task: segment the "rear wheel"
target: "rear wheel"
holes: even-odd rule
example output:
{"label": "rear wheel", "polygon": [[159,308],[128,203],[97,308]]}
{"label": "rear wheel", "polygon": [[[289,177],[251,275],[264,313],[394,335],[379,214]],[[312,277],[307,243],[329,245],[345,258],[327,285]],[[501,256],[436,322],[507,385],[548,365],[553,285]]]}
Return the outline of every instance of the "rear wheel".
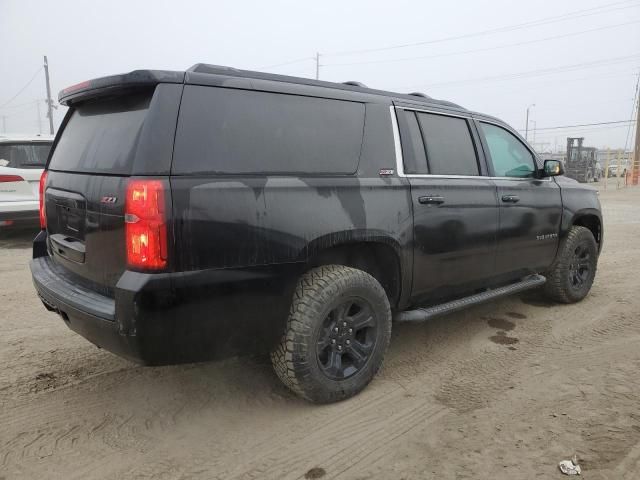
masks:
{"label": "rear wheel", "polygon": [[582,300],[589,292],[594,280],[597,266],[598,250],[596,241],[591,231],[585,227],[573,226],[562,243],[555,261],[547,274],[547,282],[545,286],[545,293],[553,300],[564,303],[573,303]]}
{"label": "rear wheel", "polygon": [[367,385],[379,370],[390,339],[391,327],[391,315],[390,306],[384,289],[373,277],[363,271],[344,266],[330,265],[316,268],[304,274],[297,285],[284,334],[280,343],[271,355],[273,366],[280,379],[295,393],[313,402],[324,403],[342,400],[357,394]]}

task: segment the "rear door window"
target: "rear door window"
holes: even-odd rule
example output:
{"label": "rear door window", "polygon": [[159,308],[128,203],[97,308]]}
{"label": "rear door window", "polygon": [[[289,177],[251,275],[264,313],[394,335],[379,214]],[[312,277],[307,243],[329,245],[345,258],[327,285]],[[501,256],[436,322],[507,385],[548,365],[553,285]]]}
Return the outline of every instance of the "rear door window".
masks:
{"label": "rear door window", "polygon": [[263,92],[186,85],[183,95],[176,137],[173,168],[173,174],[342,174],[353,174],[357,169],[362,142],[365,111],[363,103]]}
{"label": "rear door window", "polygon": [[52,155],[49,168],[53,170],[87,173],[101,173],[121,175],[127,175],[131,173],[138,141],[150,103],[151,92],[117,97],[106,100],[88,102],[75,107]]}
{"label": "rear door window", "polygon": [[24,169],[35,168],[44,168],[51,147],[51,143],[41,142],[30,142],[28,143],[6,143],[0,144],[0,161],[4,160],[8,162],[7,167]]}
{"label": "rear door window", "polygon": [[474,145],[467,120],[463,118],[419,112],[418,117],[424,139],[429,173],[439,175],[457,175],[474,176],[479,175],[478,162]]}
{"label": "rear door window", "polygon": [[406,114],[406,118],[409,129],[409,136],[414,158],[414,165],[409,165],[405,162],[405,172],[412,174],[423,174],[428,173],[427,166],[426,154],[421,132],[415,112],[407,111]]}

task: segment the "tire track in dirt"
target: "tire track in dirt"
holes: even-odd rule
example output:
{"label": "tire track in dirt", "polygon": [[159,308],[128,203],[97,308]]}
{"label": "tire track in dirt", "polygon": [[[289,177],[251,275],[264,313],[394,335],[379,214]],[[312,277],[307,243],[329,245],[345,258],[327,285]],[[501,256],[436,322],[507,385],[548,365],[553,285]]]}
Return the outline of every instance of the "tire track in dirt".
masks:
{"label": "tire track in dirt", "polygon": [[[440,417],[446,413],[446,409],[432,402],[416,403],[415,398],[410,398],[392,385],[385,385],[386,394],[359,402],[355,399],[347,402],[355,403],[347,414],[335,415],[336,406],[320,407],[324,412],[317,418],[315,414],[314,423],[322,418],[321,427],[310,432],[301,428],[293,432],[284,426],[269,437],[268,444],[251,451],[258,451],[258,455],[247,455],[241,461],[231,462],[224,459],[225,453],[216,452],[217,462],[211,462],[207,457],[199,458],[198,464],[208,472],[215,471],[215,478],[234,479],[301,479],[309,469],[316,467],[325,468],[328,478],[335,478],[390,444],[397,437],[405,434],[412,429]],[[164,468],[154,459],[165,457],[165,449],[160,449],[144,459],[143,465],[119,472],[118,478],[152,478]],[[178,470],[175,477],[187,475],[187,470]],[[387,412],[382,418],[380,412]]]}
{"label": "tire track in dirt", "polygon": [[[487,339],[476,352],[470,352],[467,357],[448,365],[442,375],[442,383],[434,395],[438,401],[460,413],[469,412],[486,406],[503,392],[514,387],[518,380],[516,373],[524,363],[537,354],[539,348],[543,345],[551,331],[551,320],[533,317],[536,319],[509,319],[515,325],[513,330],[509,331],[509,337],[520,340],[515,347],[492,345]],[[484,317],[485,323],[499,320],[504,321],[506,316],[494,313],[491,317]]]}
{"label": "tire track in dirt", "polygon": [[[219,478],[230,478],[246,465],[252,465],[252,470],[244,473],[248,478],[255,476],[259,478],[275,463],[283,462],[283,456],[290,455],[291,446],[305,441],[309,435],[306,427],[296,423],[284,425],[276,422],[277,428],[271,430],[272,434],[258,438],[253,438],[244,445],[245,449],[261,453],[249,461],[245,459],[240,460],[242,453],[228,447],[218,441],[216,437],[204,436],[200,444],[201,450],[205,445],[209,451],[216,451],[215,462],[212,463],[210,454],[200,453],[199,461],[211,471],[216,471]],[[305,424],[309,422],[321,426],[314,431],[315,436],[325,436],[335,432],[341,422],[341,416],[331,415],[336,406],[331,406],[314,408],[295,399],[295,403],[300,405],[306,415],[301,419]],[[119,471],[117,478],[137,478],[138,473],[142,472],[146,476],[153,476],[156,459],[164,458],[168,452],[161,446],[144,459],[142,467],[137,461],[132,468]],[[387,397],[395,392],[391,391],[387,394],[371,398],[360,402],[360,410],[377,412],[388,401]],[[243,416],[241,412],[233,412],[235,417]],[[211,411],[203,423],[211,420]],[[375,416],[367,422],[378,420]],[[250,420],[252,414],[247,412]],[[231,469],[228,465],[235,465]],[[363,427],[361,422],[358,428]],[[261,437],[257,432],[256,437]]]}
{"label": "tire track in dirt", "polygon": [[[429,324],[397,326],[384,370],[367,390],[352,400],[329,406],[310,406],[293,397],[278,384],[268,364],[247,360],[155,369],[137,367],[90,348],[52,315],[44,313],[33,293],[26,264],[28,249],[0,253],[0,281],[11,285],[0,298],[9,313],[0,326],[5,343],[0,343],[0,360],[6,367],[0,374],[0,478],[159,479],[301,479],[310,468],[325,468],[325,478],[361,479],[368,478],[555,478],[558,461],[577,451],[589,479],[621,478],[636,479],[640,466],[640,421],[638,406],[640,359],[638,355],[640,292],[635,265],[640,264],[637,225],[605,226],[605,249],[592,295],[579,304],[567,306],[549,305],[539,299],[514,297],[439,319]],[[515,351],[489,341],[499,329],[520,340]],[[516,325],[512,331],[504,329],[506,319]]]}
{"label": "tire track in dirt", "polygon": [[[147,372],[140,367],[127,371],[106,372],[90,379],[99,382],[101,389],[110,384],[114,388],[120,386],[121,390],[116,399],[101,395],[92,388],[91,380],[79,385],[63,387],[26,404],[12,407],[10,415],[0,414],[0,422],[3,426],[3,432],[0,438],[0,466],[6,468],[17,461],[42,458],[53,455],[73,452],[76,445],[96,444],[117,451],[146,451],[158,435],[174,426],[187,406],[193,414],[207,401],[195,392],[175,394],[142,404],[131,400],[139,398],[138,391],[139,383]],[[178,376],[186,371],[179,368],[173,374]],[[83,405],[79,410],[75,405]]]}

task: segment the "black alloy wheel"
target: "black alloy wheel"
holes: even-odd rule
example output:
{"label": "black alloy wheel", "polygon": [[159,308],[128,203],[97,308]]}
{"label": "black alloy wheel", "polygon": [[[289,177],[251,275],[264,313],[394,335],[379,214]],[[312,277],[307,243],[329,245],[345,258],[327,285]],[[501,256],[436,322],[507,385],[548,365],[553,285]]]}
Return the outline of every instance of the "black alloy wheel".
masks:
{"label": "black alloy wheel", "polygon": [[370,303],[361,298],[352,297],[342,300],[336,307],[332,309],[325,319],[317,343],[317,358],[321,369],[327,377],[336,380],[346,379],[361,370],[366,364],[376,345],[376,323]]}
{"label": "black alloy wheel", "polygon": [[583,288],[584,284],[588,281],[591,271],[592,263],[588,247],[584,244],[579,244],[574,250],[569,267],[570,283],[573,288],[578,290]]}
{"label": "black alloy wheel", "polygon": [[312,269],[303,274],[297,283],[288,319],[280,342],[270,354],[275,372],[287,387],[300,396],[315,403],[326,403],[344,400],[362,391],[369,383],[380,368],[390,340],[392,323],[391,308],[386,291],[374,277],[364,271],[341,265],[323,265]]}

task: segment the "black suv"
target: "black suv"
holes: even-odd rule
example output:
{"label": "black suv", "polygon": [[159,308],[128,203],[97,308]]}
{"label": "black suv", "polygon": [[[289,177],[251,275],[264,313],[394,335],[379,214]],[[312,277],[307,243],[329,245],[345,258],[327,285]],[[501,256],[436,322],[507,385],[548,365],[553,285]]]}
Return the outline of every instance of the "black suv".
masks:
{"label": "black suv", "polygon": [[270,352],[277,375],[295,392],[312,401],[328,402],[350,397],[365,387],[379,369],[390,338],[392,321],[419,321],[499,296],[541,286],[554,301],[575,302],[586,296],[593,282],[604,233],[597,191],[562,177],[562,164],[552,160],[542,162],[517,132],[498,119],[420,94],[400,94],[370,89],[354,82],[340,84],[199,64],[184,72],[144,70],[88,81],[61,91],[60,103],[70,106],[41,179],[41,233],[35,238],[31,268],[35,287],[46,308],[59,314],[70,328],[99,346],[148,366],[223,357],[245,352]]}

